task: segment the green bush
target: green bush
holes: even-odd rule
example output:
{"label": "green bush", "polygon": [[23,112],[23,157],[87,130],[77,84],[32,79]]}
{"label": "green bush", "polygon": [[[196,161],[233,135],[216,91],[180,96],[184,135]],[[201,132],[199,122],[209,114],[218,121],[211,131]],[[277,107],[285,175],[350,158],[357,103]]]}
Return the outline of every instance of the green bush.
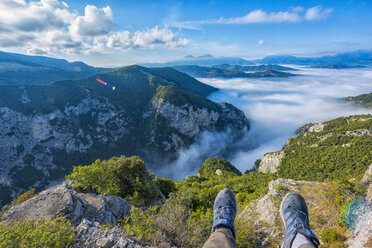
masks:
{"label": "green bush", "polygon": [[154,245],[157,246],[166,242],[173,246],[182,248],[191,247],[202,247],[209,236],[213,220],[213,214],[211,209],[207,210],[200,208],[193,213],[191,209],[191,206],[185,195],[181,196],[177,193],[171,193],[170,197],[160,210],[156,207],[149,208],[148,210],[143,210],[133,207],[132,208],[130,217],[126,218],[123,222],[123,228],[127,234],[132,234],[132,237],[150,245]]}
{"label": "green bush", "polygon": [[126,199],[136,206],[141,206],[149,204],[158,197],[158,187],[154,175],[147,170],[143,161],[138,156],[128,157],[123,156],[119,157],[114,157],[106,161],[97,160],[92,164],[88,166],[74,166],[72,174],[65,177],[69,180],[73,181],[73,186],[74,188],[84,192],[89,192],[106,195],[115,195]]}
{"label": "green bush", "polygon": [[344,239],[342,235],[338,234],[336,230],[331,228],[326,228],[322,231],[321,236],[321,241],[325,243],[331,243],[337,241],[342,241]]}
{"label": "green bush", "polygon": [[37,219],[28,219],[22,222],[18,221],[0,222],[0,247],[15,248],[42,248],[67,247],[73,244],[75,238],[75,234],[70,223],[67,219],[60,218],[50,219],[41,218]]}
{"label": "green bush", "polygon": [[36,196],[38,194],[35,194],[36,190],[37,189],[33,188],[28,191],[18,196],[17,199],[12,201],[10,205],[9,204],[2,207],[0,214],[0,219],[4,214],[4,213],[8,211],[10,208],[23,202],[31,198]]}
{"label": "green bush", "polygon": [[222,173],[223,177],[230,176],[240,176],[243,174],[242,173],[227,161],[223,159],[219,158],[209,158],[204,161],[199,170],[199,173],[200,177],[211,178],[209,177],[214,177],[219,176],[215,173],[218,169],[222,171]]}
{"label": "green bush", "polygon": [[177,190],[175,184],[172,180],[164,178],[157,177],[156,180],[159,186],[160,190],[164,195],[167,199],[171,192],[175,192]]}

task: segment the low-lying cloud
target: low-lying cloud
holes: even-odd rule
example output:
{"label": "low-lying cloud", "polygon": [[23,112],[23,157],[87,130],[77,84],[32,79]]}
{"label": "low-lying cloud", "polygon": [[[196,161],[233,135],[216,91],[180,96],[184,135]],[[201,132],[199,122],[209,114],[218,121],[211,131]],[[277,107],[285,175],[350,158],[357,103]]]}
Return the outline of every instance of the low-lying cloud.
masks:
{"label": "low-lying cloud", "polygon": [[203,134],[200,139],[188,149],[180,152],[178,160],[169,165],[167,174],[160,171],[160,174],[177,179],[182,179],[187,175],[195,175],[202,161],[207,157],[220,156],[226,147],[235,146],[235,153],[224,157],[243,172],[247,169],[251,169],[256,159],[261,158],[264,153],[280,150],[288,138],[295,135],[295,131],[304,124],[312,122],[321,122],[343,116],[372,113],[372,110],[361,107],[348,102],[340,101],[341,98],[372,92],[372,69],[349,69],[345,70],[313,69],[302,67],[300,71],[296,72],[299,76],[282,79],[199,79],[203,82],[221,89],[220,91],[211,95],[210,99],[216,102],[228,102],[243,110],[251,123],[251,129],[243,139],[237,144],[232,144],[225,134],[219,134],[215,137],[212,133]]}

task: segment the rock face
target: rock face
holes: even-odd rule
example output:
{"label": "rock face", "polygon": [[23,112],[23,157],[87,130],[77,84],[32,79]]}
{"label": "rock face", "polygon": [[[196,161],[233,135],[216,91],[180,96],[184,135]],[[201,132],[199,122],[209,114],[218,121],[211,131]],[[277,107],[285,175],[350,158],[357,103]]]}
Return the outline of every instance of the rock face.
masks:
{"label": "rock face", "polygon": [[42,217],[52,218],[61,215],[69,219],[74,226],[78,225],[82,218],[101,224],[109,224],[112,226],[116,225],[118,219],[122,219],[130,214],[131,204],[119,197],[98,195],[90,193],[79,193],[72,189],[70,182],[66,181],[63,183],[53,187],[42,192],[36,196],[24,202],[13,207],[3,215],[1,220],[6,222],[10,220],[21,221],[26,219]]}
{"label": "rock face", "polygon": [[[218,103],[221,109],[221,111],[208,110],[207,108],[196,108],[193,106],[187,104],[180,106],[175,105],[168,102],[162,98],[155,98],[152,102],[154,109],[168,120],[171,126],[177,129],[182,134],[193,138],[203,130],[211,130],[215,129],[221,131],[231,132],[233,128],[240,131],[243,135],[248,131],[249,125],[245,118],[244,113],[231,105],[224,103]],[[218,125],[223,122],[227,124],[220,126]]]}
{"label": "rock face", "polygon": [[77,236],[76,237],[76,241],[75,246],[81,248],[86,247],[109,248],[113,247],[118,248],[139,248],[146,247],[129,238],[129,236],[124,236],[120,231],[115,229],[116,228],[111,228],[105,231],[101,229],[98,222],[93,222],[86,219],[83,219],[80,224],[76,227],[75,231]]}
{"label": "rock face", "polygon": [[[88,162],[99,143],[104,147],[117,142],[127,136],[131,127],[131,118],[126,115],[125,111],[121,110],[105,100],[88,97],[76,105],[66,105],[63,110],[58,110],[48,113],[34,113],[28,114],[16,111],[6,107],[0,107],[0,185],[11,191],[10,195],[14,197],[21,192],[30,187],[40,187],[47,186],[50,182],[67,173],[68,167],[72,167],[74,162]],[[0,197],[0,203],[7,201],[5,194]],[[85,126],[82,121],[89,121]],[[80,122],[78,125],[75,121]]]}
{"label": "rock face", "polygon": [[303,134],[307,132],[322,132],[324,130],[325,124],[323,123],[312,123],[301,127],[295,132],[298,134]]}
{"label": "rock face", "polygon": [[284,151],[278,151],[280,152],[276,152],[265,154],[262,158],[258,168],[258,171],[265,173],[273,173],[277,172],[279,166],[285,154]]}

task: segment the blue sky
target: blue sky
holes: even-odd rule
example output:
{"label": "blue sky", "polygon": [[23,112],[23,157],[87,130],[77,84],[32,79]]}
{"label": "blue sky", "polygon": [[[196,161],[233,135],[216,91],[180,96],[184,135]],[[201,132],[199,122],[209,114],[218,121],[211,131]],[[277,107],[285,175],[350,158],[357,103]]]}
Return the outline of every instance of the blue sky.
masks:
{"label": "blue sky", "polygon": [[198,55],[208,53],[218,56],[237,56],[245,58],[255,58],[275,54],[290,54],[306,56],[329,54],[338,52],[372,48],[372,1],[352,1],[348,0],[326,1],[295,1],[291,0],[219,1],[179,1],[96,0],[85,1],[68,0],[62,1],[54,0],[26,1],[22,0],[0,0],[0,50],[65,58],[72,60],[81,60],[90,64],[100,66],[118,66],[141,62],[163,61],[177,59],[189,54]]}

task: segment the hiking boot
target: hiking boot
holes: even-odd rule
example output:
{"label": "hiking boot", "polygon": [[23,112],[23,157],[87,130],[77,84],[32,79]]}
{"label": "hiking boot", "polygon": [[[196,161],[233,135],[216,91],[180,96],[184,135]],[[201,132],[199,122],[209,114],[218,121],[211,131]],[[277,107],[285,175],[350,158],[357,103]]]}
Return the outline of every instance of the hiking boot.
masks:
{"label": "hiking boot", "polygon": [[214,220],[212,229],[212,233],[216,230],[220,228],[225,228],[229,229],[234,237],[235,239],[235,236],[234,221],[237,210],[237,206],[234,194],[230,189],[226,188],[222,190],[221,190],[216,197],[213,209],[214,215]]}
{"label": "hiking boot", "polygon": [[284,237],[280,248],[290,248],[298,233],[304,235],[315,247],[319,247],[319,241],[312,231],[310,230],[309,223],[308,212],[306,204],[304,198],[298,193],[293,192],[286,195],[283,200],[280,207],[280,212],[282,223],[285,229]]}

